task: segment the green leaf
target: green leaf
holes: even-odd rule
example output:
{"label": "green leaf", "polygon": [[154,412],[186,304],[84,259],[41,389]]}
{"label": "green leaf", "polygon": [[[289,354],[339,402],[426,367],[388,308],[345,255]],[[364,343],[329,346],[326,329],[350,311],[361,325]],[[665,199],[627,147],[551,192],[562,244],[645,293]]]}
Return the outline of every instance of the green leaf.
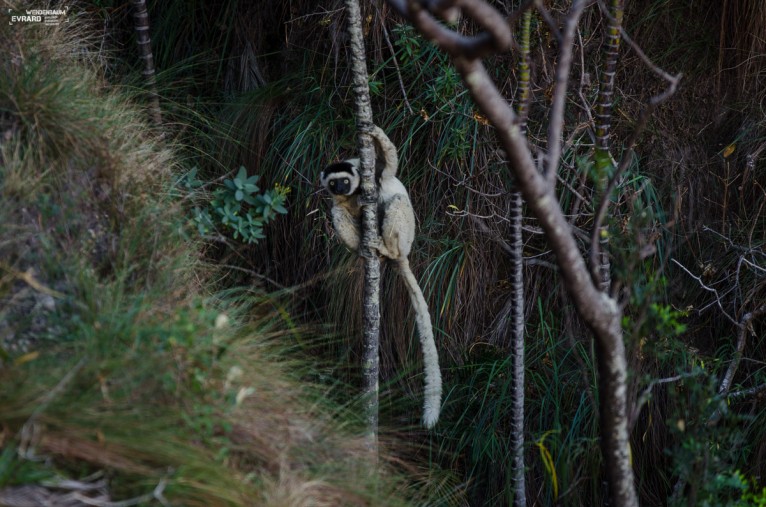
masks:
{"label": "green leaf", "polygon": [[235,198],[237,201],[241,201],[244,199],[245,195],[243,191],[241,190],[237,190],[235,193]]}

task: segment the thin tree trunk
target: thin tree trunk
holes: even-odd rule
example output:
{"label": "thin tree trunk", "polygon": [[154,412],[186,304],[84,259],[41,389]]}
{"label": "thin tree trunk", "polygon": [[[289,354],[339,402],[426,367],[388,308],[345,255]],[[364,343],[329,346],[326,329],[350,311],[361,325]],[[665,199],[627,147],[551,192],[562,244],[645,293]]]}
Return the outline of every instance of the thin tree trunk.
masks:
{"label": "thin tree trunk", "polygon": [[513,468],[512,477],[514,492],[514,507],[526,507],[524,448],[525,441],[524,426],[525,374],[525,345],[523,268],[522,217],[522,197],[521,192],[514,190],[510,195],[510,245],[512,250],[511,261],[511,298],[512,302],[511,321],[512,364],[513,372],[511,432],[510,436],[513,459]]}
{"label": "thin tree trunk", "polygon": [[162,126],[162,120],[156,83],[155,70],[149,30],[149,18],[145,0],[129,0],[133,8],[133,13],[135,24],[135,28],[140,57],[144,62],[144,68],[142,72],[149,95],[150,101],[150,112],[154,123],[158,126]]}
{"label": "thin tree trunk", "polygon": [[623,0],[611,0],[609,7],[609,17],[606,32],[606,42],[604,46],[604,58],[600,78],[598,102],[596,109],[596,148],[608,155],[610,147],[610,133],[613,102],[615,76],[621,37],[620,32],[623,16]]}
{"label": "thin tree trunk", "polygon": [[360,252],[364,259],[364,297],[363,301],[364,351],[363,363],[364,393],[366,401],[367,431],[367,446],[377,455],[378,412],[379,408],[379,333],[380,319],[379,298],[380,276],[380,261],[373,246],[377,238],[377,189],[374,178],[375,154],[371,136],[373,125],[360,9],[358,0],[346,0],[347,17],[350,42],[350,52],[353,81],[361,170],[362,235]]}
{"label": "thin tree trunk", "polygon": [[[522,222],[522,193],[515,188],[510,194],[510,219],[511,229],[510,233],[511,259],[511,293],[512,305],[511,320],[512,324],[511,335],[513,362],[512,418],[511,422],[511,444],[513,460],[514,507],[526,507],[524,448],[525,357],[523,261]],[[528,10],[523,13],[520,36],[519,81],[517,109],[523,133],[526,133],[527,110],[530,92],[529,47],[532,11]]]}
{"label": "thin tree trunk", "polygon": [[[608,11],[609,17],[606,29],[606,42],[604,48],[604,57],[600,79],[598,101],[596,109],[596,147],[595,162],[598,174],[601,179],[600,187],[602,192],[606,190],[610,174],[607,174],[607,168],[612,167],[610,149],[610,133],[613,103],[615,77],[621,37],[620,33],[623,16],[623,0],[611,0]],[[598,232],[598,237],[600,252],[599,258],[598,277],[599,286],[602,291],[608,290],[611,284],[611,267],[608,252],[608,228],[604,224]],[[604,197],[609,200],[609,195]]]}

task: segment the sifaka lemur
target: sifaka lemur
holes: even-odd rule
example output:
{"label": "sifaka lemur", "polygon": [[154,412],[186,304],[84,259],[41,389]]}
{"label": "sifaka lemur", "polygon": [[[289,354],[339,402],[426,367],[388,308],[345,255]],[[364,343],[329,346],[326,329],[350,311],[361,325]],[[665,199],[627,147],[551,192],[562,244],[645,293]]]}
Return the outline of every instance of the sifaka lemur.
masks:
{"label": "sifaka lemur", "polygon": [[[415,216],[406,188],[396,176],[398,168],[398,157],[396,148],[385,133],[376,125],[371,133],[376,147],[376,180],[378,192],[378,209],[379,239],[375,246],[381,256],[396,261],[400,273],[406,285],[415,314],[415,321],[422,347],[425,373],[423,425],[431,429],[438,420],[441,405],[442,385],[436,348],[427,304],[417,281],[410,268],[408,258],[415,235]],[[320,183],[332,193],[333,203],[331,215],[334,228],[345,245],[356,252],[360,246],[361,207],[359,201],[360,189],[360,159],[350,159],[328,165],[321,174]]]}

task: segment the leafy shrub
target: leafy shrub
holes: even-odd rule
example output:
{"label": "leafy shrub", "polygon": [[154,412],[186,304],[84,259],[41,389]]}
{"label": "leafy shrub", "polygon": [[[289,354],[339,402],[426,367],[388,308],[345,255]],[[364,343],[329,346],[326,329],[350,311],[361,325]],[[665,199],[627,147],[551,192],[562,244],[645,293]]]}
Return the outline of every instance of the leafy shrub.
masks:
{"label": "leafy shrub", "polygon": [[[258,175],[248,176],[246,168],[241,165],[236,176],[230,179],[225,179],[223,185],[214,190],[209,204],[205,208],[195,207],[193,213],[193,219],[200,234],[206,236],[221,228],[235,239],[252,245],[265,238],[263,227],[281,214],[286,214],[287,210],[284,205],[290,189],[279,185],[258,195],[259,188],[256,184],[259,179]],[[202,182],[197,179],[197,168],[195,167],[185,175],[181,183],[187,190],[192,191],[202,186]]]}

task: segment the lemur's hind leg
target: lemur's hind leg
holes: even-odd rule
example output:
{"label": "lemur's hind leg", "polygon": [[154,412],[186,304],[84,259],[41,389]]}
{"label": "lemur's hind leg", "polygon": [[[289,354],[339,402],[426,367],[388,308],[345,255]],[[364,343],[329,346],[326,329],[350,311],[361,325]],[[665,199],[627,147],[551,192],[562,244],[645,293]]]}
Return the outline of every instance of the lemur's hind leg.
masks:
{"label": "lemur's hind leg", "polygon": [[395,260],[407,257],[410,252],[415,233],[415,226],[414,215],[410,201],[406,195],[398,194],[387,201],[384,206],[385,212],[381,228],[381,244],[378,249],[382,256]]}
{"label": "lemur's hind leg", "polygon": [[398,258],[395,253],[391,251],[387,248],[384,240],[382,236],[379,236],[377,245],[375,245],[379,255],[390,259],[394,259],[394,260]]}

